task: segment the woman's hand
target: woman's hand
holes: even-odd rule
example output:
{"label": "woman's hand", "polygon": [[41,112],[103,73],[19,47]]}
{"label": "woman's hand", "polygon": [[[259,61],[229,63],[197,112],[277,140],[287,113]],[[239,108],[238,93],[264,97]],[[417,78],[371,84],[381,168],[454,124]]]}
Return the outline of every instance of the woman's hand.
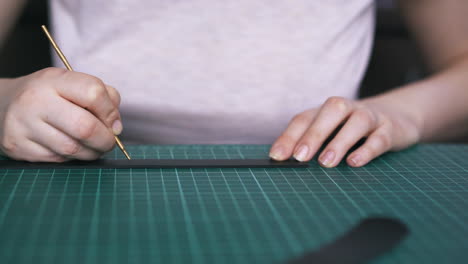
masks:
{"label": "woman's hand", "polygon": [[366,138],[365,143],[356,150],[349,154],[346,160],[349,165],[355,167],[360,167],[387,151],[403,149],[417,142],[420,138],[419,123],[417,118],[398,109],[392,108],[390,103],[381,101],[377,98],[363,101],[354,101],[339,97],[330,97],[321,107],[303,112],[295,116],[286,129],[273,145],[270,151],[271,158],[278,160],[285,160],[292,156],[296,159],[303,162],[311,160],[317,153],[328,137],[341,125],[341,128],[320,154],[318,160],[321,165],[327,167],[336,167],[349,151],[361,138]]}
{"label": "woman's hand", "polygon": [[82,73],[72,72],[57,68],[48,68],[18,79],[4,80],[0,83],[0,151],[12,158],[20,160],[50,162],[60,162],[72,159],[90,160],[98,158],[104,153],[112,149],[115,143],[114,134],[119,134],[122,129],[118,108],[120,101],[119,93],[113,88],[106,85],[98,78]]}

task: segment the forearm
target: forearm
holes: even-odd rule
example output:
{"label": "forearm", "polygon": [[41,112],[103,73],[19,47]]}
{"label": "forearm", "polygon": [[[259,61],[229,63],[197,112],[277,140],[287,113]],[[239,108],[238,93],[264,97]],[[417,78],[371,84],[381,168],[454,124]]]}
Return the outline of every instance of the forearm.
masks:
{"label": "forearm", "polygon": [[0,2],[0,50],[3,46],[3,44],[11,28],[15,22],[18,15],[23,8],[25,4],[25,0],[5,0]]}
{"label": "forearm", "polygon": [[406,113],[416,122],[420,132],[420,141],[437,141],[457,138],[468,134],[468,55],[453,63],[452,65],[424,80],[413,83],[392,91],[366,100],[376,103],[388,105]]}

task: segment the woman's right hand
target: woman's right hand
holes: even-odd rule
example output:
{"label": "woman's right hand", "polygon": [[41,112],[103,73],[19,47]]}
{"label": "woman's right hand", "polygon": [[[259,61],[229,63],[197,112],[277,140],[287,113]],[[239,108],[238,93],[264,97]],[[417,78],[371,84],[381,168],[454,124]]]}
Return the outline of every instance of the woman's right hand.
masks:
{"label": "woman's right hand", "polygon": [[73,72],[58,68],[47,68],[26,76],[15,79],[10,79],[0,82],[0,151],[14,159],[35,162],[61,162],[73,159],[88,160],[96,159],[114,147],[115,142],[114,135],[120,134],[122,130],[121,116],[118,109],[120,102],[120,96],[116,89],[103,83],[100,79],[83,73]]}

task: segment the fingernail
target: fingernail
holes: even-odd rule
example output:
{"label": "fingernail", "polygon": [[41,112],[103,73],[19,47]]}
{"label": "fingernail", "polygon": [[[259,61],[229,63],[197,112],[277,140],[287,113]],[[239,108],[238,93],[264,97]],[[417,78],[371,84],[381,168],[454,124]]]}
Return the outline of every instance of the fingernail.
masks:
{"label": "fingernail", "polygon": [[269,154],[270,158],[275,159],[273,160],[278,160],[282,159],[282,158],[284,154],[283,148],[280,146],[277,146],[273,147]]}
{"label": "fingernail", "polygon": [[122,122],[120,120],[116,120],[116,122],[115,120],[112,126],[113,131],[115,135],[119,135],[122,131],[123,129]]}
{"label": "fingernail", "polygon": [[308,149],[307,145],[303,145],[299,147],[298,151],[294,154],[294,158],[299,161],[305,161],[307,158],[309,147]]}
{"label": "fingernail", "polygon": [[325,154],[321,156],[319,160],[321,164],[327,167],[331,166],[333,163],[335,157],[335,153],[332,151],[330,150],[325,153]]}
{"label": "fingernail", "polygon": [[349,161],[351,164],[351,165],[356,167],[360,165],[361,161],[361,157],[358,155],[356,155],[352,157],[349,160]]}

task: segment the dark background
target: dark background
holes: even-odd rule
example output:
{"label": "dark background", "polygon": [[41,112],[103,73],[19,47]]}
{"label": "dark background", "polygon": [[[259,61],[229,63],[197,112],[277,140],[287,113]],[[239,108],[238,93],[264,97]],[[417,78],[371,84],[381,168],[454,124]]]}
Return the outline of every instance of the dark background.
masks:
{"label": "dark background", "polygon": [[[424,77],[426,72],[417,48],[411,38],[398,12],[390,0],[378,0],[377,22],[374,45],[369,65],[360,89],[360,98],[383,92],[398,86]],[[39,25],[48,24],[48,11],[47,0],[34,0],[29,2],[23,13],[12,31],[0,53],[0,77],[14,77],[28,74],[51,65],[49,44]]]}

